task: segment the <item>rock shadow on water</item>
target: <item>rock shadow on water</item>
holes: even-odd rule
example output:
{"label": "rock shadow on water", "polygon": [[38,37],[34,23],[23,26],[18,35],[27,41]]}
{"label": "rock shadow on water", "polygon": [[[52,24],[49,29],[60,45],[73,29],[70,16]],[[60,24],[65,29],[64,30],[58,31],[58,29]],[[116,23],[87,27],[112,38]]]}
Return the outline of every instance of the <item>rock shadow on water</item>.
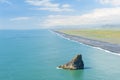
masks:
{"label": "rock shadow on water", "polygon": [[84,67],[84,69],[92,69],[92,67]]}
{"label": "rock shadow on water", "polygon": [[71,76],[72,76],[73,80],[84,80],[84,78],[85,70],[92,69],[92,67],[84,67],[84,69],[74,70],[67,70],[69,71]]}
{"label": "rock shadow on water", "polygon": [[61,74],[68,75],[69,75],[69,77],[73,80],[84,80],[84,75],[86,70],[91,69],[93,68],[91,67],[84,67],[84,69],[80,69],[74,70],[64,69],[57,67],[57,69],[59,69]]}
{"label": "rock shadow on water", "polygon": [[84,70],[72,70],[71,69],[70,74],[73,79],[74,80],[83,80],[84,76],[83,78],[84,74]]}

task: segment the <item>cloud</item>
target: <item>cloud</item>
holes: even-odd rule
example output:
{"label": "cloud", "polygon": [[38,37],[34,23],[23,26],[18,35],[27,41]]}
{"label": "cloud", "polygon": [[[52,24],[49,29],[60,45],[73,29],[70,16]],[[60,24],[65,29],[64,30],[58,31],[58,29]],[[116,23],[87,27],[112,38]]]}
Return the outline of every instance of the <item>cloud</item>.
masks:
{"label": "cloud", "polygon": [[97,25],[101,24],[99,25],[104,24],[116,24],[120,23],[120,13],[119,15],[120,11],[120,7],[115,7],[117,8],[107,8],[95,9],[91,12],[81,15],[74,16],[73,14],[73,16],[59,15],[50,15],[43,21],[43,25],[47,27],[63,26],[74,26],[89,25]]}
{"label": "cloud", "polygon": [[115,6],[120,6],[120,0],[99,0],[101,4],[109,4]]}
{"label": "cloud", "polygon": [[5,4],[11,5],[12,3],[10,1],[6,0],[0,0],[0,3]]}
{"label": "cloud", "polygon": [[29,17],[18,17],[10,19],[10,21],[20,21],[23,20],[21,21],[25,20],[29,20],[31,18]]}
{"label": "cloud", "polygon": [[33,6],[34,6],[38,7],[34,9],[37,10],[44,10],[57,12],[68,11],[72,11],[74,10],[70,8],[72,7],[68,4],[62,4],[62,5],[58,3],[54,3],[50,1],[52,0],[26,0],[27,3]]}

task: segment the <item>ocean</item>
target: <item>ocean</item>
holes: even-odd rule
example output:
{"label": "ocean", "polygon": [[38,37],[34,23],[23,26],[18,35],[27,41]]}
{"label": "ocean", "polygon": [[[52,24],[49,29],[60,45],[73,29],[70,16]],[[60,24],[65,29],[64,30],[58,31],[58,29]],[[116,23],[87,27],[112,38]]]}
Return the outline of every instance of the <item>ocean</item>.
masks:
{"label": "ocean", "polygon": [[[49,30],[0,30],[0,80],[120,80],[120,56],[107,51],[101,49],[101,50],[90,46],[66,39]],[[70,61],[76,54],[82,54],[84,63],[85,65],[85,69],[83,70],[69,70],[57,69],[57,66],[64,64]]]}

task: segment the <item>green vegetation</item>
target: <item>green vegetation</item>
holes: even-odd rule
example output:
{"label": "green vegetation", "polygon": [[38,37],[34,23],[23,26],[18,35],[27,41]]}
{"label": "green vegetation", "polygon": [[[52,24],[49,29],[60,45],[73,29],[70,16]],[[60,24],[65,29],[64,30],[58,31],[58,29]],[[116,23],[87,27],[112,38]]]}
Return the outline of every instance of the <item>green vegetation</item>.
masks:
{"label": "green vegetation", "polygon": [[102,29],[98,30],[59,30],[59,31],[67,34],[79,36],[84,37],[91,39],[103,41],[117,44],[120,44],[120,30],[105,30]]}

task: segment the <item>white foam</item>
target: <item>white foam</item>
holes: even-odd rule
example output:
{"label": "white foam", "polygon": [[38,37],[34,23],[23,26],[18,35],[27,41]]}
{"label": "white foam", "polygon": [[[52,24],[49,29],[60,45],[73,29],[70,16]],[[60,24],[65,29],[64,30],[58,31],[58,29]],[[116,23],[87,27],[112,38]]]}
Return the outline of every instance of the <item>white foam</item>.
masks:
{"label": "white foam", "polygon": [[[67,38],[62,35],[58,34],[60,33],[54,32],[56,35],[61,37],[62,38],[69,40],[72,40],[69,38]],[[51,32],[53,32],[52,30]]]}
{"label": "white foam", "polygon": [[61,69],[63,68],[56,67],[56,69]]}
{"label": "white foam", "polygon": [[[54,32],[56,35],[68,40],[73,41],[71,42],[75,42],[80,44],[85,45],[89,47],[90,47],[104,51],[108,53],[120,56],[120,54],[119,53],[115,53],[101,48],[99,47],[94,47],[80,42],[73,40],[72,40],[69,38],[64,37],[64,36],[59,34],[59,33]],[[53,32],[52,30],[51,32]]]}
{"label": "white foam", "polygon": [[[106,52],[110,53],[114,53],[114,52],[109,51],[101,48],[99,47],[92,47],[94,48],[105,51]],[[115,54],[119,54],[117,53],[115,53]]]}

